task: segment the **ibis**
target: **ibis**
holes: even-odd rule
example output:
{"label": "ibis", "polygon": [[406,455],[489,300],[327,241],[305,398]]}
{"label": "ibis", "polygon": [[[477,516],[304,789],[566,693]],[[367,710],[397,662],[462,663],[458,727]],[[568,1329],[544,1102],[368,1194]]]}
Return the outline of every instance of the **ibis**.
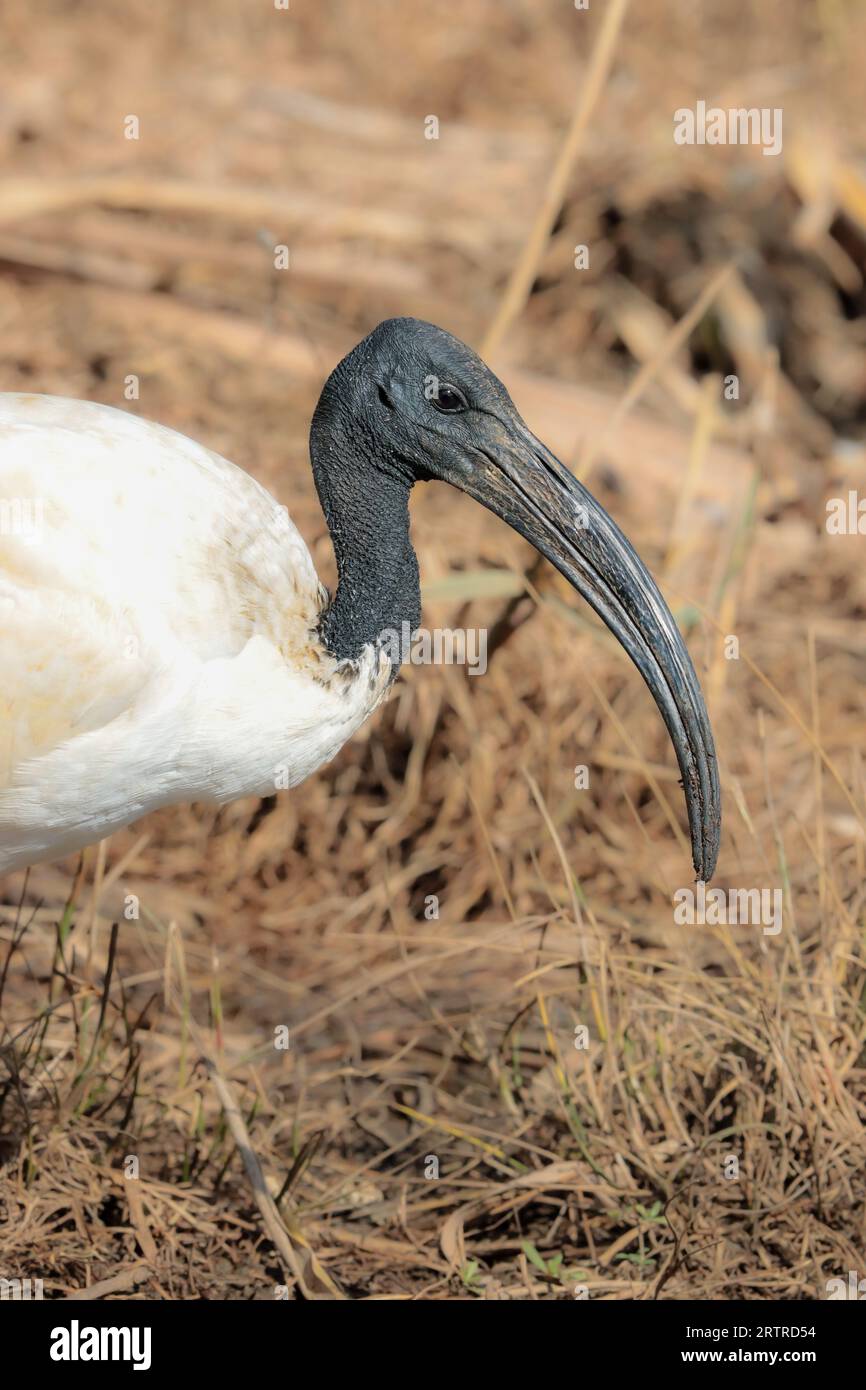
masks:
{"label": "ibis", "polygon": [[406,317],[383,321],[341,361],[324,384],[311,424],[310,451],[314,480],[335,553],[338,582],[332,595],[320,582],[307,547],[285,509],[245,471],[180,433],[104,404],[42,395],[0,393],[0,873],[69,854],[162,807],[193,800],[215,804],[296,785],[329,761],[382,701],[398,671],[383,634],[418,629],[421,613],[419,570],[410,535],[409,494],[416,483],[442,479],[481,503],[532,543],[586,600],[621,643],[651,691],[674,745],[685,795],[695,873],[706,882],[715,867],[720,831],[720,792],[712,732],[697,677],[678,627],[649,572],[606,511],[524,423],[504,386],[469,346],[432,324]]}

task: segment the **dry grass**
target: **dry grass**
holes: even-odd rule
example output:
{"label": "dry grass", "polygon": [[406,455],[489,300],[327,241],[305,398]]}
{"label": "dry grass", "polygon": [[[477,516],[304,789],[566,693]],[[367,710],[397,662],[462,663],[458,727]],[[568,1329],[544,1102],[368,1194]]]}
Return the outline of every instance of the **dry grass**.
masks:
{"label": "dry grass", "polygon": [[[690,642],[716,728],[727,816],[717,886],[782,889],[783,930],[674,925],[671,894],[690,882],[676,767],[650,700],[627,661],[554,575],[536,572],[483,679],[449,668],[409,669],[368,729],[302,789],[272,801],[164,811],[75,862],[11,876],[0,886],[0,1275],[43,1277],[47,1296],[85,1289],[114,1298],[273,1298],[276,1285],[317,1297],[388,1298],[612,1298],[818,1298],[829,1278],[866,1268],[863,1123],[866,1116],[866,806],[862,757],[866,595],[861,537],[828,537],[823,501],[864,484],[866,225],[861,183],[863,18],[845,5],[790,8],[709,4],[699,32],[690,5],[665,19],[634,5],[526,308],[509,333],[503,372],[534,427],[571,462],[592,462],[592,486],[660,576]],[[532,226],[528,189],[545,189],[600,25],[577,32],[559,7],[478,3],[451,26],[391,2],[374,45],[361,6],[301,12],[277,32],[255,7],[190,30],[167,4],[136,12],[52,10],[50,46],[14,1],[7,24],[16,62],[2,125],[11,184],[0,236],[1,384],[120,402],[126,374],[141,377],[140,411],[186,430],[249,467],[289,502],[325,576],[332,564],[304,459],[306,422],[324,371],[349,341],[388,313],[416,311],[480,342]],[[429,625],[496,626],[510,597],[522,595],[529,548],[461,497],[430,487],[413,504]],[[670,111],[697,98],[786,106],[786,152],[675,150]],[[267,236],[292,245],[291,286],[268,271]],[[59,124],[53,85],[26,77],[37,59],[74,93]],[[131,151],[116,132],[126,111],[139,111],[147,138]],[[439,149],[419,139],[419,102],[444,122]],[[591,268],[575,290],[574,242],[591,243]],[[742,399],[723,404],[718,378],[738,372]],[[699,322],[678,342],[674,327],[699,302]],[[574,789],[575,765],[590,766],[590,789]]]}

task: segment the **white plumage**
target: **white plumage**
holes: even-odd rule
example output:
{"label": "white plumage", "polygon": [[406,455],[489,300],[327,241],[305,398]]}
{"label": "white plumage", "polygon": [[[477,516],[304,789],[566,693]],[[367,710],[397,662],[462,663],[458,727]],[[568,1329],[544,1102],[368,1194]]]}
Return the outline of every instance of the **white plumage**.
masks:
{"label": "white plumage", "polygon": [[172,430],[103,405],[38,395],[0,394],[0,872],[72,851],[157,808],[188,799],[220,802],[296,784],[335,754],[381,700],[391,671],[386,659],[369,646],[358,663],[337,665],[315,633],[326,597],[308,551],[287,513],[248,473]]}

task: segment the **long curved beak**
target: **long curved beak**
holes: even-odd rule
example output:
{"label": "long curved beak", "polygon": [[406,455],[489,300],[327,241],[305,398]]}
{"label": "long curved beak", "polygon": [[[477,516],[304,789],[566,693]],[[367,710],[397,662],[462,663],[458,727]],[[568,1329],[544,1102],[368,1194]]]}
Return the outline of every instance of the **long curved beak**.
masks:
{"label": "long curved beak", "polygon": [[463,472],[455,484],[498,515],[534,545],[580,593],[618,639],[642,675],[662,715],[677,755],[689,818],[693,863],[698,879],[708,881],[714,872],[719,846],[721,814],[717,760],[708,716],[696,674],[682,637],[656,583],[624,535],[594,497],[518,418],[508,425],[488,415],[482,443],[473,441],[471,452],[482,465]]}

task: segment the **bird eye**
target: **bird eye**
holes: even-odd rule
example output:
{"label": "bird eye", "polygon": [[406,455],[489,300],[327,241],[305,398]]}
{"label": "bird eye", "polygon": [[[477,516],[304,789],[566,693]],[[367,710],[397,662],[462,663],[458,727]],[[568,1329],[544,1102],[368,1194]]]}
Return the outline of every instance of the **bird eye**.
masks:
{"label": "bird eye", "polygon": [[439,383],[437,392],[430,397],[433,406],[442,413],[458,413],[468,408],[468,403],[460,391],[455,386],[445,383]]}

